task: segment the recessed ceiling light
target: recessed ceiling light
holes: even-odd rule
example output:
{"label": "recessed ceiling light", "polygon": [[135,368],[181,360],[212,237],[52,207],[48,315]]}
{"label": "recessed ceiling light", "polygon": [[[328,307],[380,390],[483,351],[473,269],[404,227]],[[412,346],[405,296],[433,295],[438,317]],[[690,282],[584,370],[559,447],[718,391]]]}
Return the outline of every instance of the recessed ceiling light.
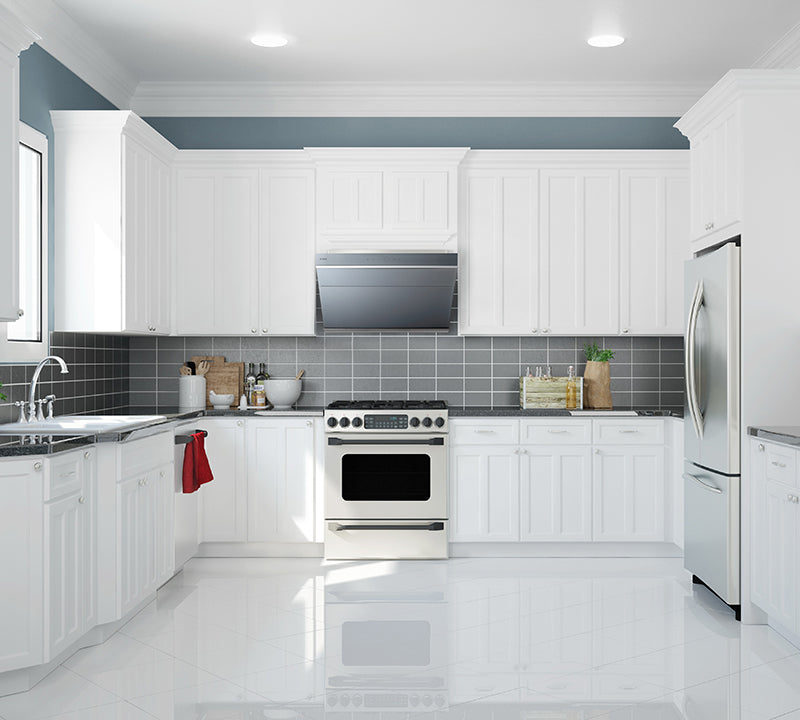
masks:
{"label": "recessed ceiling light", "polygon": [[288,39],[284,36],[273,34],[259,34],[261,35],[256,35],[251,38],[251,43],[258,46],[272,48],[282,47],[288,44]]}
{"label": "recessed ceiling light", "polygon": [[624,37],[617,35],[598,35],[589,38],[587,42],[590,46],[597,47],[613,47],[621,45],[625,41]]}

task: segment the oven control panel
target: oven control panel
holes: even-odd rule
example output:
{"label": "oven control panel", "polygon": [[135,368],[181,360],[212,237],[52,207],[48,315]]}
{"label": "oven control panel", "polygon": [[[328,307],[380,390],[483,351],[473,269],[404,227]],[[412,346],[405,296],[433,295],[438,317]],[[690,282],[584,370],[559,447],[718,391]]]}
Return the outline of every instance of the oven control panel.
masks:
{"label": "oven control panel", "polygon": [[352,410],[325,410],[325,428],[326,432],[347,433],[371,432],[426,433],[444,433],[448,432],[447,411],[434,411],[414,413],[378,412],[360,412]]}
{"label": "oven control panel", "polygon": [[393,414],[389,415],[377,414],[366,414],[364,417],[364,429],[396,430],[405,429],[408,427],[408,416],[404,414]]}

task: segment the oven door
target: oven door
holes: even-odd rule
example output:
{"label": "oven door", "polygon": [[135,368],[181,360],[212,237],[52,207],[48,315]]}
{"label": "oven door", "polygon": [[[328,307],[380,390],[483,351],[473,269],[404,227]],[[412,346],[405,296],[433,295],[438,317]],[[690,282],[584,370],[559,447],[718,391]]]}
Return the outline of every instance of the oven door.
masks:
{"label": "oven door", "polygon": [[374,520],[404,519],[441,520],[447,519],[447,451],[446,436],[433,434],[399,438],[395,435],[326,435],[325,462],[325,515],[326,519],[349,520],[357,519]]}

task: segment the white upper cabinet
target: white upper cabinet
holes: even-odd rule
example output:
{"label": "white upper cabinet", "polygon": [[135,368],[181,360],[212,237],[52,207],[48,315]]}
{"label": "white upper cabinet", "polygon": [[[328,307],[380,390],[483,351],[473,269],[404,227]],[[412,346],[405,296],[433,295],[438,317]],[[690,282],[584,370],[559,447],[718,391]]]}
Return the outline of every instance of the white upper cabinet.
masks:
{"label": "white upper cabinet", "polygon": [[54,145],[55,189],[55,328],[64,331],[115,332],[168,334],[170,330],[168,303],[171,274],[171,163],[177,149],[130,111],[51,111],[56,138]]}
{"label": "white upper cabinet", "polygon": [[616,334],[619,329],[619,228],[618,172],[614,170],[574,170],[546,169],[541,172],[541,193],[540,244],[541,270],[539,275],[541,332],[547,334]]}
{"label": "white upper cabinet", "polygon": [[432,250],[443,252],[456,251],[457,211],[457,169],[467,149],[463,148],[305,148],[317,168],[317,251],[321,253],[340,250],[390,252],[408,250]]}
{"label": "white upper cabinet", "polygon": [[682,334],[682,263],[688,252],[688,153],[680,151],[472,151],[461,168],[459,311],[459,333],[467,335],[525,335]]}
{"label": "white upper cabinet", "polygon": [[10,12],[4,8],[0,8],[0,99],[4,111],[0,115],[0,217],[0,257],[4,258],[0,266],[0,321],[14,321],[18,319],[19,307],[18,261],[19,239],[18,211],[19,195],[19,61],[18,54],[38,38]]}
{"label": "white upper cabinet", "polygon": [[536,329],[538,321],[538,299],[536,278],[538,273],[538,172],[534,169],[470,169],[463,172],[460,191],[462,210],[460,222],[459,263],[460,286],[459,301],[459,327],[461,334],[491,335],[495,334],[526,335]]}
{"label": "white upper cabinet", "polygon": [[314,175],[302,151],[254,151],[245,153],[226,151],[182,151],[177,164],[176,228],[177,262],[175,304],[176,330],[179,335],[308,335],[314,333],[315,290],[314,277]]}
{"label": "white upper cabinet", "polygon": [[684,329],[682,281],[684,261],[689,258],[689,177],[685,168],[670,169],[667,165],[668,159],[664,158],[659,168],[645,168],[621,171],[620,276],[620,312],[621,330],[623,334],[682,334]]}

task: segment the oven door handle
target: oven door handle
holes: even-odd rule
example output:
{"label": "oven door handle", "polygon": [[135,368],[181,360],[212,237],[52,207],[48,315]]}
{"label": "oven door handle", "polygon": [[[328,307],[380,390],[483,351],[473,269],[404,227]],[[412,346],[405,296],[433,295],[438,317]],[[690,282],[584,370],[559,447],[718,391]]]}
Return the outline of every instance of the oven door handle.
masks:
{"label": "oven door handle", "polygon": [[440,437],[424,439],[407,439],[401,438],[388,440],[384,439],[345,439],[330,437],[328,440],[328,446],[360,445],[364,446],[371,445],[382,445],[386,446],[405,445],[421,445],[444,446],[444,438]]}
{"label": "oven door handle", "polygon": [[416,530],[439,531],[444,531],[444,522],[438,521],[422,524],[371,524],[367,525],[359,524],[344,524],[332,522],[328,524],[328,529],[335,532],[339,532],[347,530]]}

